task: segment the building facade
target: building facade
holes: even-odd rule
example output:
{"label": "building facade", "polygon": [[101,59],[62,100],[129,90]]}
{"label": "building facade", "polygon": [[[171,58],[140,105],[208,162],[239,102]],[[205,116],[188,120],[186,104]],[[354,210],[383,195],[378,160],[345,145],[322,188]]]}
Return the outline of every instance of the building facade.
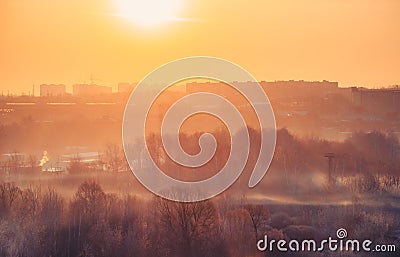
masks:
{"label": "building facade", "polygon": [[66,94],[66,86],[62,84],[43,84],[41,85],[40,86],[40,95],[41,97],[52,96],[62,96]]}
{"label": "building facade", "polygon": [[112,87],[102,86],[94,84],[74,84],[73,87],[73,95],[81,95],[79,96],[86,95],[94,95],[107,94],[111,94],[112,92]]}

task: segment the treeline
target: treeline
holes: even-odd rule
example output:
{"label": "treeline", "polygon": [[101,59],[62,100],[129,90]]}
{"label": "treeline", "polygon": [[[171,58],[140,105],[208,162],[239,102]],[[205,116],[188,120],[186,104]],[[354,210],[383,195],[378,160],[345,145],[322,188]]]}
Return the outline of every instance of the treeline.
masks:
{"label": "treeline", "polygon": [[[118,195],[106,193],[96,181],[88,180],[81,184],[71,199],[65,199],[54,189],[35,187],[22,189],[11,183],[0,183],[0,256],[39,257],[53,256],[72,257],[112,256],[193,257],[208,256],[212,257],[277,256],[289,256],[294,253],[285,254],[280,252],[263,253],[256,250],[256,241],[266,235],[271,239],[313,239],[317,240],[335,235],[337,228],[346,228],[352,237],[361,239],[365,238],[382,243],[391,243],[397,240],[392,232],[399,228],[398,209],[382,209],[378,207],[337,205],[333,206],[327,205],[316,206],[300,205],[264,205],[252,203],[243,196],[239,199],[234,199],[225,194],[211,200],[194,203],[182,203],[172,202],[155,196],[150,199],[143,199],[130,195]],[[335,256],[340,253],[304,253],[298,256]]]}
{"label": "treeline", "polygon": [[[342,142],[333,142],[310,137],[308,138],[299,138],[294,136],[284,129],[278,131],[277,144],[273,162],[268,174],[275,174],[277,179],[283,184],[287,185],[292,190],[294,194],[298,193],[297,189],[301,188],[302,184],[306,183],[308,187],[313,187],[309,184],[317,174],[322,174],[324,178],[325,187],[330,190],[343,192],[343,188],[352,192],[363,193],[390,192],[398,195],[400,188],[400,146],[398,138],[392,133],[384,133],[376,131],[368,132],[355,132],[346,140]],[[332,156],[331,160],[328,159],[328,154]]]}
{"label": "treeline", "polygon": [[[286,129],[279,129],[277,133],[277,143],[273,160],[264,183],[259,184],[258,188],[263,189],[263,186],[273,191],[284,190],[293,194],[306,194],[305,188],[312,194],[321,186],[332,191],[341,191],[346,190],[353,193],[367,193],[386,192],[398,194],[400,186],[400,143],[394,133],[385,133],[376,131],[368,132],[355,132],[344,142],[329,141],[311,137],[305,138],[296,137]],[[85,162],[78,158],[69,160],[65,170],[70,174],[82,174],[89,171],[124,172],[130,172],[122,147],[116,144],[110,144],[102,147],[99,160],[92,162]],[[154,159],[167,174],[178,179],[190,181],[193,177],[192,169],[183,167],[168,160],[167,155],[163,149],[161,140],[158,135],[151,135],[148,146],[153,154]],[[223,166],[229,155],[229,135],[222,130],[214,134],[218,143],[218,147],[214,157],[210,162],[199,168],[195,179],[205,179],[217,173]],[[14,154],[0,162],[0,173],[7,174],[17,173],[22,170],[28,171],[34,171],[39,161],[40,156],[31,155],[25,156]],[[249,129],[252,143],[248,160],[243,176],[243,182],[247,179],[251,173],[258,156],[260,135],[255,129]],[[198,135],[182,135],[184,149],[195,155],[198,150]],[[140,146],[135,145],[134,150],[141,151]],[[331,160],[327,159],[327,154],[332,156]],[[136,160],[138,164],[142,160]]]}
{"label": "treeline", "polygon": [[[255,251],[255,241],[259,236],[261,225],[270,218],[266,208],[258,205],[247,205],[242,209],[238,209],[224,199],[219,202],[206,201],[194,203],[180,203],[168,201],[158,197],[148,200],[140,199],[132,195],[119,196],[105,192],[95,180],[87,180],[81,184],[71,199],[67,201],[54,189],[42,190],[39,186],[22,189],[11,183],[0,184],[0,256],[38,256],[42,257],[47,256],[149,256],[194,257],[199,256],[245,256]],[[240,235],[246,235],[245,241],[236,241],[243,246],[233,248],[234,252],[228,248],[227,240],[236,240]],[[242,224],[242,219],[248,223],[247,227]]]}
{"label": "treeline", "polygon": [[[277,133],[277,143],[273,160],[264,180],[256,189],[262,192],[308,196],[321,195],[326,193],[351,194],[370,194],[385,193],[400,196],[400,145],[399,141],[393,133],[384,133],[376,131],[367,133],[363,132],[355,132],[346,140],[342,142],[329,141],[311,137],[305,138],[296,137],[286,129],[279,129]],[[218,147],[213,159],[205,165],[197,169],[195,176],[192,169],[180,166],[168,160],[168,156],[162,146],[160,135],[151,135],[148,146],[153,154],[153,159],[166,174],[175,178],[186,181],[207,179],[217,173],[224,165],[229,156],[229,135],[223,131],[218,131],[215,135]],[[101,158],[98,163],[90,164],[82,162],[78,159],[71,162],[67,168],[70,174],[81,173],[89,170],[104,169],[111,172],[130,171],[121,146],[113,145],[108,145],[104,150]],[[251,142],[250,153],[247,164],[241,177],[241,181],[248,181],[258,157],[258,149],[260,137],[256,130],[250,129]],[[199,134],[190,136],[186,135],[182,136],[183,148],[188,150],[190,154],[196,154],[199,147],[198,142]],[[246,183],[235,183],[233,191],[239,192],[248,188]],[[140,152],[141,147],[135,144],[135,150]],[[327,159],[327,155],[332,155],[332,160]]]}

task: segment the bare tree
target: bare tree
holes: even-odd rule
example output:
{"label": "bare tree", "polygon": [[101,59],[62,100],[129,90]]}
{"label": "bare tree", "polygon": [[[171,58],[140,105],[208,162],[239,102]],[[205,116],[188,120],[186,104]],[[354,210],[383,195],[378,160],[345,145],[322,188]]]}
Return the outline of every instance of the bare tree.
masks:
{"label": "bare tree", "polygon": [[125,158],[123,150],[118,145],[114,144],[108,144],[104,152],[104,161],[108,170],[110,171],[117,172],[127,170],[128,166],[128,165]]}
{"label": "bare tree", "polygon": [[17,214],[18,218],[22,221],[29,219],[29,221],[32,221],[36,219],[40,210],[41,204],[41,188],[37,186],[35,187],[30,187],[21,192],[21,199],[18,203]]}
{"label": "bare tree", "polygon": [[8,214],[13,205],[18,198],[21,197],[22,192],[20,188],[16,186],[12,183],[4,183],[0,185],[0,211],[5,214]]}
{"label": "bare tree", "polygon": [[[191,203],[179,203],[159,198],[155,198],[153,205],[155,213],[154,222],[158,222],[159,227],[158,231],[162,234],[161,238],[164,252],[167,256],[185,257],[206,256],[224,256],[222,244],[219,232],[219,219],[215,207],[210,201],[206,201]],[[221,252],[215,252],[219,247]]]}
{"label": "bare tree", "polygon": [[229,244],[229,256],[233,257],[250,256],[254,253],[253,226],[249,218],[248,211],[239,207],[238,209],[234,209],[227,212],[223,221],[224,224],[223,229],[224,234],[224,238]]}
{"label": "bare tree", "polygon": [[73,200],[71,204],[74,215],[76,215],[88,222],[93,223],[98,222],[105,209],[106,203],[106,195],[101,187],[96,181],[92,180],[87,180],[80,185],[77,191],[74,196]]}
{"label": "bare tree", "polygon": [[250,217],[252,226],[253,228],[255,239],[256,240],[258,239],[260,235],[259,234],[262,224],[266,222],[269,218],[269,211],[267,210],[261,205],[259,205],[249,204],[245,206],[245,208],[248,212]]}
{"label": "bare tree", "polygon": [[57,193],[55,189],[49,188],[42,197],[42,200],[40,212],[40,222],[43,226],[43,230],[41,235],[42,249],[42,255],[52,256],[56,256],[59,247],[57,243],[59,238],[60,224],[62,216],[64,205],[64,200],[61,195]]}

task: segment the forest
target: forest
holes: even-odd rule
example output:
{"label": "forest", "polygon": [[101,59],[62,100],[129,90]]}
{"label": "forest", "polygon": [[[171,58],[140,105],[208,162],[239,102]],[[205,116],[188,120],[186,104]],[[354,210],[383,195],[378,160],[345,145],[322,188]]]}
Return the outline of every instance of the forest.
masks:
{"label": "forest", "polygon": [[[362,252],[305,252],[301,253],[261,252],[255,247],[258,240],[266,235],[272,239],[319,239],[335,235],[337,229],[346,228],[351,238],[363,239],[367,238],[375,243],[399,245],[400,235],[400,211],[399,200],[400,194],[399,163],[400,145],[394,134],[377,132],[357,132],[343,142],[335,142],[312,138],[297,138],[284,129],[278,131],[276,152],[271,167],[262,183],[254,189],[245,188],[239,181],[222,194],[210,200],[192,203],[178,203],[140,192],[138,183],[129,184],[131,191],[118,190],[119,183],[135,180],[130,171],[119,173],[119,165],[127,167],[122,149],[116,145],[106,147],[101,161],[108,171],[98,171],[95,166],[89,166],[78,159],[68,165],[68,175],[60,177],[51,174],[58,183],[43,183],[41,175],[32,176],[32,181],[25,183],[11,179],[14,174],[2,175],[3,181],[0,185],[0,256],[162,256],[166,257],[229,256],[364,256]],[[71,189],[71,194],[62,193],[63,184]],[[331,163],[325,158],[326,153],[334,153]],[[397,256],[396,253],[383,253],[377,256]],[[250,170],[246,168],[243,175],[245,182]]]}

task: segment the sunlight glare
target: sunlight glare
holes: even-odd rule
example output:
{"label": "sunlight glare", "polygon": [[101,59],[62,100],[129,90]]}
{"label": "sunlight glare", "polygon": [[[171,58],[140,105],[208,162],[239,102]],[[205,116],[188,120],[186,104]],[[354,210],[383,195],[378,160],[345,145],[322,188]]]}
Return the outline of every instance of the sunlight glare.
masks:
{"label": "sunlight glare", "polygon": [[178,20],[177,13],[181,5],[182,0],[116,0],[118,16],[124,17],[125,18],[140,26],[155,26],[160,25],[166,22]]}

